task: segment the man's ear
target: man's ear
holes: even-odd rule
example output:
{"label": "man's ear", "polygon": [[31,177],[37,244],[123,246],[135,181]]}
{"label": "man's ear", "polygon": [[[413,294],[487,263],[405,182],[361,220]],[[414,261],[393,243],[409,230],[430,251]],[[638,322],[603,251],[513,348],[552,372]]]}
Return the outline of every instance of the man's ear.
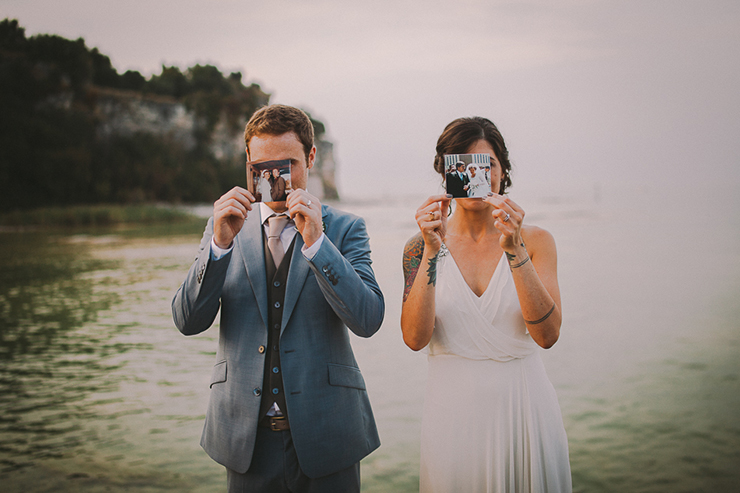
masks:
{"label": "man's ear", "polygon": [[249,148],[250,147],[246,146],[245,150],[247,158],[247,162],[251,161],[250,160],[250,155]]}
{"label": "man's ear", "polygon": [[317,150],[315,145],[314,145],[311,150],[309,154],[308,159],[307,168],[310,169],[314,166],[316,154]]}

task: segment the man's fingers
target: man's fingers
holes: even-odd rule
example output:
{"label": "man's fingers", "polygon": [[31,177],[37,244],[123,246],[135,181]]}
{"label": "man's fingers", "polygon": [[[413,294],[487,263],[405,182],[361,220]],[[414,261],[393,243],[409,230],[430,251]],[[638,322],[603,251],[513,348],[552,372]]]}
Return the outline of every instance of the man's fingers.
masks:
{"label": "man's fingers", "polygon": [[233,199],[243,205],[246,210],[252,210],[252,204],[255,200],[254,196],[247,190],[241,187],[234,187],[218,199],[214,204],[214,209],[219,208]]}
{"label": "man's fingers", "polygon": [[224,201],[214,207],[214,215],[224,216],[227,215],[236,215],[243,218],[246,218],[248,210],[251,210],[251,206],[248,207],[244,205],[244,203],[236,199],[232,198]]}

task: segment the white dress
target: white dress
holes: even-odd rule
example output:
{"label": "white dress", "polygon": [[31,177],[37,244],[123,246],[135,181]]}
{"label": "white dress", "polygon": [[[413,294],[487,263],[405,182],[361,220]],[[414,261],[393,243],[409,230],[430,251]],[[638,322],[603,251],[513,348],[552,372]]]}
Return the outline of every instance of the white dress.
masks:
{"label": "white dress", "polygon": [[490,191],[490,187],[485,178],[482,171],[478,171],[475,176],[469,176],[470,180],[469,185],[468,197],[486,197],[489,191]]}
{"label": "white dress", "polygon": [[422,420],[420,492],[572,492],[567,439],[556,394],[547,376],[536,344],[526,330],[511,272],[503,254],[486,290],[480,298],[469,288],[451,254],[446,253],[437,264],[435,329],[426,350],[428,354],[428,375]]}
{"label": "white dress", "polygon": [[268,202],[272,201],[271,196],[271,186],[269,181],[263,177],[259,180],[259,190],[261,194],[262,198],[262,202]]}

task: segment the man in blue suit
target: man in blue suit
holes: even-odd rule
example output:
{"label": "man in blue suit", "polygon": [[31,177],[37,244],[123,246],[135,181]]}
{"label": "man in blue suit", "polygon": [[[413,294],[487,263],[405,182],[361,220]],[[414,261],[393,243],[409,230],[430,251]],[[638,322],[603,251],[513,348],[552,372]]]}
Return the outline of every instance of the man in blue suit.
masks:
{"label": "man in blue suit", "polygon": [[452,195],[455,198],[468,198],[469,178],[465,172],[465,163],[459,160],[456,164],[456,169],[451,171],[446,174],[446,189],[447,193]]}
{"label": "man in blue suit", "polygon": [[384,315],[384,300],[371,267],[369,240],[363,219],[324,205],[306,190],[307,177],[316,157],[311,120],[302,111],[288,106],[272,105],[256,111],[245,128],[247,162],[289,159],[293,189],[285,202],[256,203],[251,192],[236,186],[214,203],[214,214],[207,224],[198,256],[172,302],[174,323],[185,336],[200,333],[211,326],[220,308],[220,331],[216,362],[211,379],[211,393],[201,445],[214,460],[227,467],[228,491],[360,492],[359,461],[380,445],[364,382],[350,345],[348,328],[358,336],[369,337],[379,329]]}

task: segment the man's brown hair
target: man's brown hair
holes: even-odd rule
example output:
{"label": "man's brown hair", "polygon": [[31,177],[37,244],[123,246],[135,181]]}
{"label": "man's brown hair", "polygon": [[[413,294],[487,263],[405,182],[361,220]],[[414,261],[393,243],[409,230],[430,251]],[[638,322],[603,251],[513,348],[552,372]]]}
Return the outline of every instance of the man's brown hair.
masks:
{"label": "man's brown hair", "polygon": [[248,122],[245,129],[244,138],[247,151],[249,151],[249,142],[253,136],[266,135],[278,136],[293,131],[303,146],[307,164],[311,150],[314,145],[314,130],[310,118],[300,109],[286,105],[274,104],[263,107],[254,113]]}

